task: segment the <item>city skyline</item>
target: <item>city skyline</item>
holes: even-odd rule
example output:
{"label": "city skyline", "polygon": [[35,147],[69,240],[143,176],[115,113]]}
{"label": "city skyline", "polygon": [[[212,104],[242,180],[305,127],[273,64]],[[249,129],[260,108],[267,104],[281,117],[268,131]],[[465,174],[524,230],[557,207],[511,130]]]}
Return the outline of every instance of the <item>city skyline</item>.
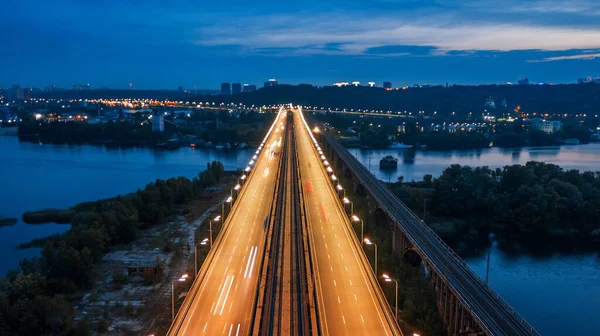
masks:
{"label": "city skyline", "polygon": [[600,5],[589,0],[564,3],[552,0],[502,2],[461,0],[424,2],[393,0],[328,2],[306,1],[301,4],[283,4],[270,1],[257,1],[250,7],[246,2],[236,1],[225,4],[200,4],[189,1],[170,2],[155,0],[140,4],[129,1],[86,2],[71,0],[58,4],[35,0],[25,4],[10,0],[0,17],[0,30],[13,33],[0,35],[0,42],[8,52],[2,53],[0,61],[7,65],[0,82],[6,87],[17,84],[42,88],[52,84],[67,88],[78,83],[90,83],[92,87],[128,88],[130,82],[138,89],[218,89],[222,82],[240,82],[259,86],[269,78],[277,78],[280,83],[326,85],[341,81],[376,82],[379,87],[386,80],[397,86],[417,84],[500,84],[527,76],[532,82],[572,83],[581,77],[596,76],[600,64],[600,32],[598,24]]}

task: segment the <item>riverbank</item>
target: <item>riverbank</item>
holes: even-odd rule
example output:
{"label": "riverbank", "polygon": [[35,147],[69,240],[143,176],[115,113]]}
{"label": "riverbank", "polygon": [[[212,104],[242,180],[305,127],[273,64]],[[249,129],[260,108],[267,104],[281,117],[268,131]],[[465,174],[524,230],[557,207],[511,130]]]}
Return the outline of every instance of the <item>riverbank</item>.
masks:
{"label": "riverbank", "polygon": [[[51,329],[59,333],[78,332],[89,329],[86,318],[74,320],[73,301],[78,299],[84,291],[98,285],[98,274],[94,271],[99,262],[106,256],[110,249],[119,246],[127,246],[138,239],[140,234],[165,225],[171,217],[180,214],[185,205],[197,199],[215,196],[217,192],[213,187],[217,185],[225,186],[237,182],[237,177],[225,174],[222,163],[214,162],[193,181],[182,177],[166,180],[159,180],[134,193],[124,196],[96,201],[75,207],[77,211],[71,221],[71,230],[59,235],[52,237],[45,242],[40,258],[21,261],[20,269],[9,272],[6,279],[7,285],[3,287],[10,306],[16,307],[9,313],[0,309],[0,325],[7,326],[9,332],[17,334],[42,334]],[[27,281],[29,285],[23,287],[30,291],[35,288],[34,296],[39,310],[31,311],[26,301],[32,292],[23,293],[21,288],[10,283]],[[156,277],[153,281],[157,281],[162,266],[150,266],[146,260],[133,269],[152,269]],[[173,251],[177,241],[168,242],[161,248],[166,252]],[[94,328],[100,332],[108,328],[104,322],[99,321]],[[124,273],[130,275],[132,270],[130,264],[127,271],[121,269],[118,278],[122,280]],[[15,320],[15,316],[20,319],[26,316],[31,323],[23,324]],[[148,273],[143,272],[144,282]]]}
{"label": "riverbank", "polygon": [[0,127],[0,136],[14,136],[18,135],[18,127]]}

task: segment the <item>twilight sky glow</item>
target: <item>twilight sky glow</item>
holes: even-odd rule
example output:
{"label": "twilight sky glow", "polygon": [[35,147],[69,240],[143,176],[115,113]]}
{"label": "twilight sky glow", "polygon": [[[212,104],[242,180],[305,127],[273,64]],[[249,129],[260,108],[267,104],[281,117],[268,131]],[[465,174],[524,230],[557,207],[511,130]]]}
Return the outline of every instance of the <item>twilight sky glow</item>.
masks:
{"label": "twilight sky glow", "polygon": [[504,83],[526,75],[531,81],[570,82],[589,75],[600,76],[600,3],[596,0],[502,0],[306,0],[302,1],[248,0],[211,1],[207,0],[32,0],[26,1],[4,0],[0,14],[0,84],[45,87],[52,83],[66,88],[75,83],[90,84],[94,87],[126,88],[130,81],[138,88],[156,89],[197,88],[217,89],[221,81],[237,81],[259,85],[271,76],[283,83],[328,85],[336,81],[392,81],[395,86],[415,84],[467,84]]}

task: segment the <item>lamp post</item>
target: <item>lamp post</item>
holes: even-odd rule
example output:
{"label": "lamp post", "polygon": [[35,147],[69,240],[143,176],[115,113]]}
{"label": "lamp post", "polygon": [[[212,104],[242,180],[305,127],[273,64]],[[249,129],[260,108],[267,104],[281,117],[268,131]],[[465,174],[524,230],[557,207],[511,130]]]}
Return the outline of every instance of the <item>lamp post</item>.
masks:
{"label": "lamp post", "polygon": [[[172,293],[172,321],[174,321],[175,317],[175,297],[174,292],[175,284],[175,280],[172,280],[171,295]],[[180,282],[185,282],[188,276],[187,274],[183,274],[178,280]]]}
{"label": "lamp post", "polygon": [[341,197],[345,198],[345,191],[343,187],[342,188],[341,184],[338,184],[337,186],[337,190],[342,192],[343,194],[343,196]]}
{"label": "lamp post", "polygon": [[345,197],[343,199],[344,204],[350,204],[351,208],[350,214],[351,213],[352,215],[353,211],[353,202],[351,201],[349,201],[349,199]]}
{"label": "lamp post", "polygon": [[238,184],[236,186],[231,189],[230,196],[231,197],[233,198],[234,189],[236,191],[240,191],[238,190],[242,187],[240,186],[242,185]]}
{"label": "lamp post", "polygon": [[397,321],[398,319],[398,282],[396,279],[390,278],[387,274],[383,274],[382,276],[386,282],[391,282],[391,281],[395,282],[395,317]]}
{"label": "lamp post", "polygon": [[232,204],[231,203],[232,201],[232,197],[231,196],[229,197],[225,200],[226,201],[222,203],[221,212],[221,218],[225,218],[224,210],[225,204],[226,203]]}
{"label": "lamp post", "polygon": [[196,276],[198,272],[197,268],[198,264],[197,257],[197,249],[199,245],[206,245],[209,238],[205,238],[202,242],[196,244],[195,247],[194,253],[195,259],[195,276]]}
{"label": "lamp post", "polygon": [[356,222],[360,221],[361,223],[361,245],[363,245],[362,243],[369,239],[364,239],[364,221],[355,215],[352,215],[352,220]]}
{"label": "lamp post", "polygon": [[210,248],[212,248],[213,244],[212,224],[214,222],[212,221],[217,222],[223,217],[220,216],[218,216],[209,222],[209,234]]}
{"label": "lamp post", "polygon": [[377,243],[376,245],[373,241],[372,243],[369,238],[364,238],[364,242],[368,245],[374,245],[375,256],[374,263],[374,271],[376,275],[377,273]]}

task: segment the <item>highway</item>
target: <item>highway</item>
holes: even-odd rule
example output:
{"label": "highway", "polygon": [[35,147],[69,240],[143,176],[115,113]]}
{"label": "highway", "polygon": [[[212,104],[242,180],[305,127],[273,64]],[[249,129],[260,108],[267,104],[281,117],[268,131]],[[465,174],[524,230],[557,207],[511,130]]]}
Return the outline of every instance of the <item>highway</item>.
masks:
{"label": "highway", "polygon": [[413,244],[419,251],[427,265],[447,281],[448,285],[461,301],[471,312],[481,328],[489,335],[504,335],[508,336],[539,335],[536,331],[475,274],[464,261],[409,209],[380,181],[376,178],[353,156],[330,136],[326,134],[325,136],[328,142],[353,171],[369,193],[375,197],[381,206],[406,234]]}
{"label": "highway", "polygon": [[279,124],[285,120],[285,112],[281,109],[273,125],[262,150],[256,158],[252,170],[219,235],[214,246],[191,289],[168,335],[247,335],[253,322],[252,316],[259,275],[258,267],[264,250],[265,236],[264,222],[269,214],[273,200],[277,171],[279,166],[284,132]]}
{"label": "highway", "polygon": [[312,241],[317,278],[317,294],[319,298],[323,335],[402,335],[391,316],[389,307],[383,296],[366,258],[354,233],[329,178],[323,166],[299,111],[293,110],[297,148],[302,184],[304,191],[306,214],[309,225],[309,237]]}

